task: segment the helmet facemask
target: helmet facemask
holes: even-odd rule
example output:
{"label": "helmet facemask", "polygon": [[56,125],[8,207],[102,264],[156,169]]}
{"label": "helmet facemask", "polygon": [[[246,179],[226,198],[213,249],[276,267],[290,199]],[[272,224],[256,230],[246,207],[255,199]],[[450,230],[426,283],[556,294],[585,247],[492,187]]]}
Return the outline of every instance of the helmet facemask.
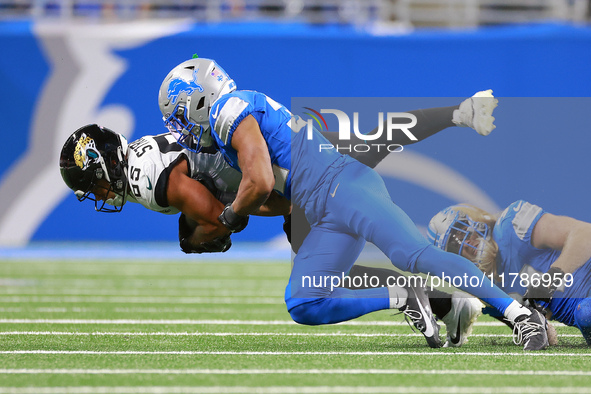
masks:
{"label": "helmet facemask", "polygon": [[458,212],[455,219],[452,222],[447,232],[444,236],[443,245],[443,250],[463,256],[471,260],[478,266],[481,264],[485,244],[483,240],[490,239],[490,232],[487,224],[473,221],[465,213]]}
{"label": "helmet facemask", "polygon": [[[120,212],[126,201],[126,193],[120,194],[116,192],[110,182],[107,187],[100,185],[96,182],[92,182],[90,190],[85,191],[79,190],[75,191],[75,195],[79,201],[90,200],[95,202],[95,210],[99,212],[108,212],[106,213]],[[106,191],[105,195],[109,195],[112,191],[115,194],[115,198],[101,199],[95,197],[97,188],[101,188]]]}
{"label": "helmet facemask", "polygon": [[[484,211],[470,206],[455,206],[446,209],[437,214],[430,222],[428,236],[435,245],[445,251],[463,256],[475,264],[483,272],[496,275],[496,258],[498,250],[498,246],[492,237],[492,228],[494,224],[494,219]],[[479,220],[473,220],[468,212]]]}
{"label": "helmet facemask", "polygon": [[161,85],[158,100],[164,123],[171,134],[176,138],[178,143],[186,149],[198,153],[202,147],[208,147],[214,144],[209,121],[209,113],[214,102],[221,96],[236,90],[236,84],[220,66],[212,60],[195,58],[184,62],[174,68],[167,76]]}
{"label": "helmet facemask", "polygon": [[[201,97],[200,102],[194,111],[186,109],[191,107],[191,96],[187,96],[186,103],[180,102],[175,106],[171,114],[167,117],[163,117],[164,124],[171,134],[176,138],[178,143],[186,149],[196,152],[200,151],[202,147],[208,147],[212,145],[213,139],[211,136],[208,115],[209,109],[203,111],[205,97]],[[192,121],[191,112],[207,112],[204,115],[200,113],[201,117],[206,116],[207,122],[196,122]]]}

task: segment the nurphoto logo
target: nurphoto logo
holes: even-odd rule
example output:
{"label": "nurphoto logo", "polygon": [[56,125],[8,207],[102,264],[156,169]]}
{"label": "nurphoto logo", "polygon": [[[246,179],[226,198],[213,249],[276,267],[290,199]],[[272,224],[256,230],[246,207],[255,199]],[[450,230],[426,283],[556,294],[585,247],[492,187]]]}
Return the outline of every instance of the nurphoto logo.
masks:
{"label": "nurphoto logo", "polygon": [[315,121],[320,131],[328,130],[327,122],[322,114],[331,114],[337,117],[338,125],[338,144],[320,144],[319,151],[335,149],[340,152],[366,152],[373,150],[378,152],[382,149],[392,152],[400,152],[404,149],[402,145],[390,143],[395,132],[402,132],[412,141],[419,141],[410,131],[417,123],[417,119],[415,115],[411,113],[401,112],[387,112],[385,116],[383,112],[378,112],[378,123],[377,127],[368,133],[362,133],[359,126],[359,112],[353,112],[353,122],[347,113],[338,109],[321,109],[317,111],[309,107],[305,107],[309,112],[303,113],[311,118],[306,120],[307,139],[312,140]]}

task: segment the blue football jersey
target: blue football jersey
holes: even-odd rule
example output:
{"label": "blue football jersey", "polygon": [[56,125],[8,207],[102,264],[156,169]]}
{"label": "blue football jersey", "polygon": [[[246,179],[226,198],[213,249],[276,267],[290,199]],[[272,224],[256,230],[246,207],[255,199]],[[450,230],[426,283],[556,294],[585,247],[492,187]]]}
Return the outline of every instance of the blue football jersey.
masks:
{"label": "blue football jersey", "polygon": [[[545,212],[542,208],[522,200],[519,200],[507,207],[500,216],[495,225],[493,232],[493,237],[499,248],[497,259],[498,274],[505,274],[500,287],[507,293],[517,293],[524,296],[526,288],[521,281],[515,274],[522,274],[524,278],[529,279],[534,272],[546,273],[561,252],[551,249],[539,249],[532,246],[531,240],[533,229]],[[549,308],[553,313],[553,318],[566,324],[572,325],[573,319],[574,305],[588,294],[591,287],[591,260],[573,273],[573,284],[562,291],[556,291]]]}
{"label": "blue football jersey", "polygon": [[291,180],[290,130],[288,124],[291,118],[291,113],[283,106],[261,93],[254,91],[236,91],[220,97],[212,106],[210,113],[210,122],[212,129],[212,134],[220,150],[230,165],[236,169],[240,170],[236,151],[231,145],[233,133],[242,120],[249,115],[253,116],[258,123],[262,134],[268,146],[272,165],[276,181],[274,189],[287,198],[290,198]]}
{"label": "blue football jersey", "polygon": [[[294,117],[287,108],[262,93],[254,91],[236,91],[220,97],[212,106],[210,113],[210,121],[213,136],[219,149],[224,155],[229,164],[240,171],[236,151],[231,145],[233,133],[242,120],[249,115],[253,116],[258,123],[262,134],[268,146],[275,179],[275,190],[309,212],[314,211],[321,214],[323,208],[322,199],[326,197],[330,180],[346,162],[355,160],[326,147],[332,146],[316,129],[310,134],[300,117]],[[297,186],[292,189],[292,184]]]}

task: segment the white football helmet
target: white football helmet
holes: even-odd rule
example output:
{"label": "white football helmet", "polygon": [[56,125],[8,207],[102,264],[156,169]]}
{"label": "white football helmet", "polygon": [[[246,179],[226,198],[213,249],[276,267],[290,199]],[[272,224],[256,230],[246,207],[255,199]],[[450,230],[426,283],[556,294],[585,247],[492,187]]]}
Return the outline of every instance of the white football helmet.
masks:
{"label": "white football helmet", "polygon": [[492,229],[494,225],[494,218],[483,210],[463,204],[446,208],[435,215],[429,223],[427,233],[428,239],[436,246],[445,251],[461,255],[469,259],[485,272],[490,270],[488,266],[495,260],[498,247],[492,239]]}
{"label": "white football helmet", "polygon": [[208,59],[195,58],[184,62],[172,69],[162,83],[159,92],[158,101],[165,125],[175,137],[180,145],[192,151],[197,152],[204,146],[209,146],[213,143],[209,121],[209,115],[212,104],[221,96],[236,90],[236,84],[229,76],[215,61]]}

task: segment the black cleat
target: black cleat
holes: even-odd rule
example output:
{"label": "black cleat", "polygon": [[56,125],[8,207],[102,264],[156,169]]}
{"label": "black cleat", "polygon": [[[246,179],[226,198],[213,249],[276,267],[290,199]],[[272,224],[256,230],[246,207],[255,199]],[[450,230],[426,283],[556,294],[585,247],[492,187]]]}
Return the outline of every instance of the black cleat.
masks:
{"label": "black cleat", "polygon": [[[439,335],[439,327],[431,310],[430,304],[421,277],[409,277],[408,280],[409,285],[405,287],[408,292],[407,304],[400,309],[405,315],[405,319],[412,321],[413,325],[424,335],[430,348],[439,348],[444,345]],[[416,286],[410,286],[414,281]]]}
{"label": "black cleat", "polygon": [[516,318],[514,323],[513,336],[513,340],[516,345],[523,345],[526,351],[545,350],[549,345],[547,333],[547,326],[548,324],[546,319],[537,309],[530,309],[533,313],[529,316],[523,315]]}

